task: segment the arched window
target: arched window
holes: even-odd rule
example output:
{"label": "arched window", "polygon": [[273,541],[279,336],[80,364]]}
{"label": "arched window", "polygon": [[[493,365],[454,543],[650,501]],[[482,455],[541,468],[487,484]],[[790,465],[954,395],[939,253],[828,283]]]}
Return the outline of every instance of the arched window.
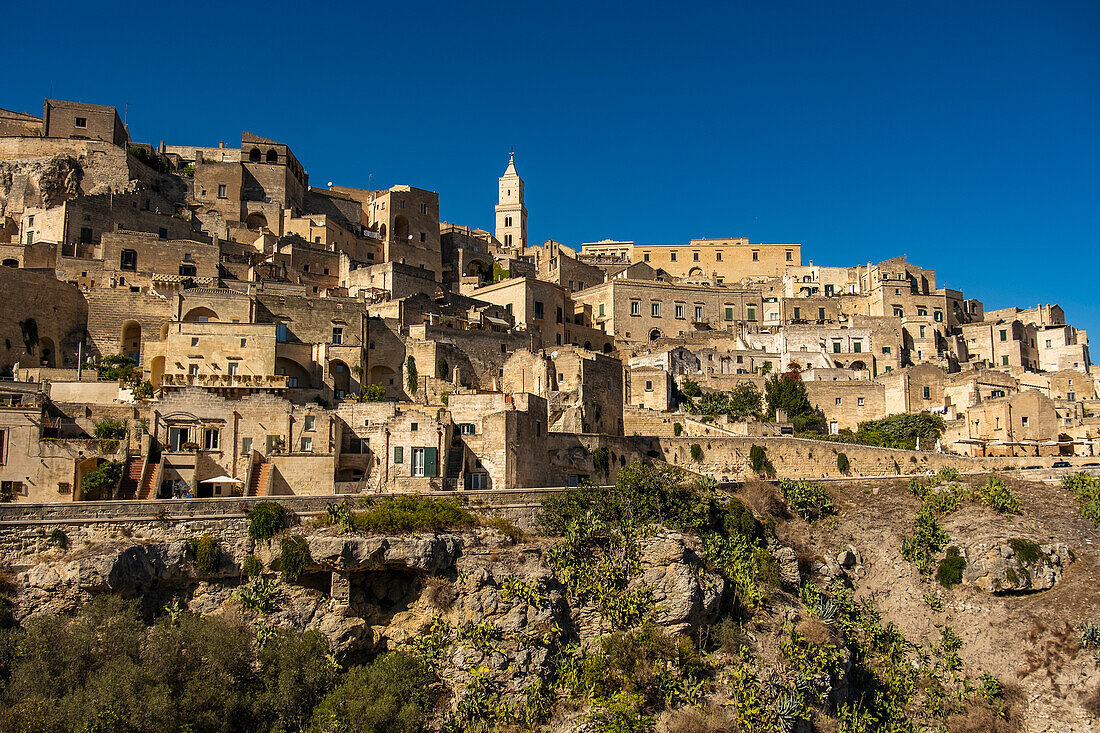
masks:
{"label": "arched window", "polygon": [[266,163],[278,163],[278,152],[274,149],[269,149],[266,154]]}
{"label": "arched window", "polygon": [[249,157],[250,162],[257,162],[257,163],[261,161],[261,153],[259,149],[254,147],[250,150]]}

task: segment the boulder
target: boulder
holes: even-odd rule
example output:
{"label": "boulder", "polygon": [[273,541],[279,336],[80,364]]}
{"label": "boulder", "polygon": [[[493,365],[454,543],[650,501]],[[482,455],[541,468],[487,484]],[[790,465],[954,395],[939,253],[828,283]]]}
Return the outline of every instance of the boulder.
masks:
{"label": "boulder", "polygon": [[677,532],[665,531],[640,542],[641,582],[652,588],[656,611],[656,622],[667,627],[670,633],[685,633],[714,621],[726,582],[719,574],[706,571],[701,560],[685,536]]}
{"label": "boulder", "polygon": [[1040,544],[1028,541],[1010,540],[991,543],[981,543],[966,548],[961,552],[967,561],[963,576],[964,581],[990,593],[1036,592],[1052,588],[1061,581],[1064,569],[1071,561],[1070,551],[1065,544]]}
{"label": "boulder", "polygon": [[438,572],[451,569],[461,550],[461,542],[453,536],[429,534],[398,537],[329,536],[325,535],[308,537],[308,543],[312,564],[324,570],[355,571],[370,570],[399,566],[429,572]]}

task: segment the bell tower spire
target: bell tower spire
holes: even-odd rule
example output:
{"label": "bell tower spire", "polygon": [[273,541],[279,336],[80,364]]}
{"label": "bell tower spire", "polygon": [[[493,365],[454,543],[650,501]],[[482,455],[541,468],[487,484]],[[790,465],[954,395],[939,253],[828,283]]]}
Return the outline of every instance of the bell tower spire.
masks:
{"label": "bell tower spire", "polygon": [[498,188],[498,203],[495,208],[496,219],[495,236],[504,246],[517,248],[522,252],[527,244],[527,212],[524,202],[524,182],[516,170],[514,160],[514,149],[509,154],[509,162],[505,172],[499,179]]}

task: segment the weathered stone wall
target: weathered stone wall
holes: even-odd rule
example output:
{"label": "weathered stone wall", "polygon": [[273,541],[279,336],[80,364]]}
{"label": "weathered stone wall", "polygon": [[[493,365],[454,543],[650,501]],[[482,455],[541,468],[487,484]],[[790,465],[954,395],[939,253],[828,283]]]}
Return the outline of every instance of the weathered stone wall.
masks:
{"label": "weathered stone wall", "polygon": [[[0,344],[0,370],[18,363],[22,366],[76,367],[78,346],[88,324],[89,306],[77,289],[46,274],[0,266]],[[38,341],[28,344],[23,333],[29,319],[33,319]]]}

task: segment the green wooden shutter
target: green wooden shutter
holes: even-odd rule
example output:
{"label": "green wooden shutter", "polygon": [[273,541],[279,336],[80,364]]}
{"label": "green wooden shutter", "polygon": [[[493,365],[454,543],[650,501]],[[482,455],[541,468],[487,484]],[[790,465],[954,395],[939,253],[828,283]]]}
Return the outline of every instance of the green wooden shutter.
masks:
{"label": "green wooden shutter", "polygon": [[425,453],[424,466],[424,475],[427,477],[436,477],[438,474],[437,468],[438,460],[438,449],[433,447],[424,448]]}
{"label": "green wooden shutter", "polygon": [[395,464],[399,464],[403,462],[403,447],[397,446],[399,447],[394,447],[393,456],[393,461]]}

